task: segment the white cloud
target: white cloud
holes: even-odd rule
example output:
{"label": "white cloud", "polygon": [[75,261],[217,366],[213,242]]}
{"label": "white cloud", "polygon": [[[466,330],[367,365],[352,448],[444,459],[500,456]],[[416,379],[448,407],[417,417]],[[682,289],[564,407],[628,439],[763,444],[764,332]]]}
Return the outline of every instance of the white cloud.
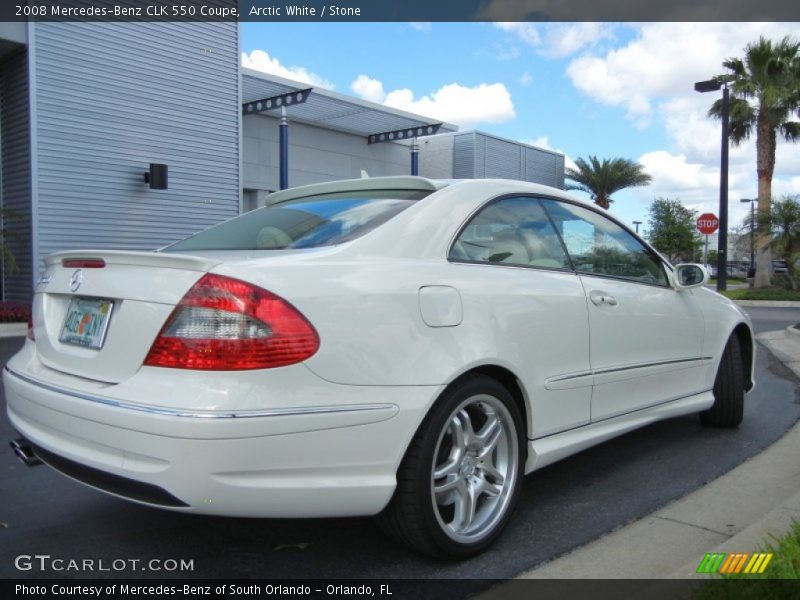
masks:
{"label": "white cloud", "polygon": [[[791,144],[780,138],[777,143],[776,154],[776,169],[780,169],[782,173],[792,173],[796,180],[800,180],[800,143]],[[795,189],[795,193],[800,193],[800,185]],[[754,159],[751,164],[755,165]]]}
{"label": "white cloud", "polygon": [[494,23],[495,27],[513,35],[524,43],[535,48],[539,54],[552,58],[562,58],[573,54],[585,48],[594,46],[602,40],[612,38],[612,30],[609,25],[601,23],[551,23],[545,24],[523,23],[501,23]]}
{"label": "white cloud", "polygon": [[[718,214],[721,125],[706,114],[710,106],[721,94],[700,94],[693,91],[693,83],[723,72],[722,61],[728,57],[742,56],[746,45],[761,35],[777,40],[787,34],[797,36],[797,23],[705,23],[661,23],[632,26],[635,36],[625,44],[607,52],[588,52],[571,60],[566,73],[576,88],[594,101],[623,110],[634,126],[641,128],[654,124],[663,125],[668,142],[638,158],[653,178],[652,185],[625,191],[633,198],[647,205],[657,196],[680,198],[685,204]],[[757,190],[755,145],[753,138],[739,146],[731,146],[729,169],[729,212],[731,225],[738,225],[749,209],[738,199],[755,197]],[[800,190],[800,146],[778,141],[773,195]]]}
{"label": "white cloud", "polygon": [[537,47],[541,44],[541,37],[538,29],[536,25],[532,23],[516,22],[494,22],[494,27],[513,34],[526,44]]}
{"label": "white cloud", "polygon": [[400,89],[389,92],[384,103],[388,106],[417,113],[434,118],[453,123],[465,128],[471,127],[478,123],[499,123],[513,119],[516,115],[510,93],[503,83],[484,83],[471,87],[464,86],[457,83],[450,83],[429,94],[416,99],[411,89]]}
{"label": "white cloud", "polygon": [[[693,162],[685,154],[676,154],[662,150],[645,153],[638,160],[653,179],[652,184],[646,187],[631,188],[626,191],[633,199],[647,206],[656,197],[678,198],[686,206],[701,213],[708,212],[719,215],[719,199],[720,167],[719,148],[706,162]],[[755,154],[738,165],[731,164],[729,170],[728,206],[730,227],[735,228],[742,224],[750,209],[748,204],[739,202],[743,198],[754,198],[757,193],[757,184],[755,171]],[[772,192],[775,199],[784,194],[800,194],[800,175],[788,176],[777,175],[773,180]]]}
{"label": "white cloud", "polygon": [[507,121],[516,117],[513,103],[508,89],[501,83],[482,83],[472,87],[454,83],[445,85],[430,94],[416,98],[414,92],[407,88],[397,89],[386,93],[381,81],[365,75],[360,75],[351,85],[351,89],[362,98],[381,103],[391,107],[415,113],[468,128],[480,123],[498,123]]}
{"label": "white cloud", "polygon": [[409,22],[410,28],[414,30],[419,32],[428,33],[432,31],[432,22]]}
{"label": "white cloud", "polygon": [[244,53],[241,54],[241,63],[243,67],[261,71],[270,74],[306,83],[318,87],[329,89],[334,89],[334,84],[320,76],[302,67],[293,66],[289,67],[282,65],[278,59],[270,56],[266,51],[260,50],[254,50],[250,54]]}
{"label": "white cloud", "polygon": [[[662,150],[644,153],[638,160],[653,179],[651,186],[630,189],[631,196],[644,203],[648,203],[657,197],[677,198],[688,207],[699,212],[710,212],[719,215],[719,187],[720,179],[719,150],[715,157],[716,163],[691,162],[684,154],[675,154]],[[739,225],[749,209],[748,205],[738,202],[742,198],[750,198],[755,196],[754,179],[754,163],[738,168],[730,168],[728,196],[729,222],[732,227]],[[784,185],[780,179],[776,179],[774,189],[777,190]]]}
{"label": "white cloud", "polygon": [[351,88],[355,94],[364,99],[381,104],[385,99],[386,95],[384,91],[382,82],[362,74],[357,77],[351,84]]}
{"label": "white cloud", "polygon": [[638,160],[643,166],[645,171],[653,177],[653,182],[647,190],[648,195],[663,196],[680,196],[683,200],[696,202],[706,200],[703,196],[707,188],[712,188],[719,183],[719,171],[705,168],[702,164],[687,161],[686,156],[681,154],[676,155],[662,150],[644,153]]}
{"label": "white cloud", "polygon": [[600,23],[558,23],[546,25],[546,35],[542,52],[545,56],[556,57],[565,57],[573,54],[587,47],[594,46],[600,41],[612,37],[612,30],[608,25]]}
{"label": "white cloud", "polygon": [[[773,198],[779,198],[784,195],[800,195],[800,176],[795,176],[790,178],[784,179],[783,178],[774,180],[772,190]],[[753,194],[747,197],[755,197],[755,194]]]}
{"label": "white cloud", "polygon": [[520,77],[519,82],[522,86],[526,86],[526,87],[531,85],[533,81],[533,77],[530,73],[526,71]]}
{"label": "white cloud", "polygon": [[574,59],[567,68],[567,74],[575,87],[590,97],[604,104],[625,108],[632,119],[649,118],[655,100],[666,97],[683,97],[695,94],[692,87],[693,82],[706,79],[722,71],[721,63],[725,58],[741,55],[745,44],[761,35],[776,38],[796,32],[797,24],[713,23],[659,23],[636,26],[636,37],[624,46],[608,51],[605,55],[587,54]]}
{"label": "white cloud", "polygon": [[502,61],[507,61],[517,59],[522,53],[516,45],[503,43],[496,43],[492,45],[492,49],[494,57]]}

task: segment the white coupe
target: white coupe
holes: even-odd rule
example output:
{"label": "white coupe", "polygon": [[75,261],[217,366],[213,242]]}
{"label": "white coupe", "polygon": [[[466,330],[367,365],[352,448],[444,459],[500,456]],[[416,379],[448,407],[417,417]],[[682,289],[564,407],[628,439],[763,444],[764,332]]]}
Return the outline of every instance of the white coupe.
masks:
{"label": "white coupe", "polygon": [[11,444],[27,463],[41,461],[88,485],[140,503],[187,512],[254,517],[322,517],[377,515],[381,528],[400,541],[434,556],[465,557],[487,548],[510,520],[525,474],[598,443],[660,419],[696,412],[707,426],[734,427],[742,421],[744,393],[753,387],[754,342],[749,317],[730,301],[704,287],[709,275],[699,265],[672,265],[611,215],[551,187],[504,180],[435,181],[414,177],[390,177],[323,183],[271,194],[268,206],[242,215],[155,252],[84,250],[51,254],[35,290],[30,338],[3,372],[9,419],[21,436]]}

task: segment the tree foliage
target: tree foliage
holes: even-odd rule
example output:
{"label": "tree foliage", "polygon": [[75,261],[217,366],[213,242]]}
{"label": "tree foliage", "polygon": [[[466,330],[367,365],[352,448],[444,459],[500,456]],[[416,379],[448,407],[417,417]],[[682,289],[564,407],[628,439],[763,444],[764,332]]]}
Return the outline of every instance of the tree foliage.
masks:
{"label": "tree foliage", "polygon": [[[779,133],[786,141],[794,142],[800,139],[800,123],[796,118],[800,113],[800,42],[788,36],[777,42],[762,37],[746,46],[744,58],[729,58],[722,63],[727,73],[714,77],[719,81],[728,83],[731,93],[729,108],[730,123],[729,128],[731,141],[736,145],[748,139],[755,133],[756,143],[756,168],[758,180],[758,206],[760,212],[770,213],[771,188],[775,165],[776,140]],[[758,241],[758,258],[756,268],[755,287],[769,286],[770,264],[770,241],[768,236],[762,236]],[[718,119],[722,117],[722,100],[716,100],[708,114]]]}
{"label": "tree foliage", "polygon": [[677,199],[657,198],[651,204],[648,210],[648,228],[647,237],[649,242],[673,262],[691,260],[696,251],[702,246],[702,240],[696,230],[697,212],[686,207]]}
{"label": "tree foliage", "polygon": [[784,195],[781,199],[773,202],[767,212],[758,211],[756,229],[760,234],[771,236],[771,243],[776,256],[786,259],[789,279],[792,289],[797,290],[798,284],[795,263],[800,257],[800,196],[796,195],[792,196]]}
{"label": "tree foliage", "polygon": [[625,188],[646,185],[650,183],[652,179],[644,170],[642,165],[632,160],[624,158],[618,158],[598,160],[596,156],[589,156],[587,161],[579,157],[575,162],[577,168],[567,168],[565,172],[566,178],[573,182],[565,185],[566,190],[579,190],[590,194],[593,202],[604,209],[608,209],[613,199],[611,195]]}

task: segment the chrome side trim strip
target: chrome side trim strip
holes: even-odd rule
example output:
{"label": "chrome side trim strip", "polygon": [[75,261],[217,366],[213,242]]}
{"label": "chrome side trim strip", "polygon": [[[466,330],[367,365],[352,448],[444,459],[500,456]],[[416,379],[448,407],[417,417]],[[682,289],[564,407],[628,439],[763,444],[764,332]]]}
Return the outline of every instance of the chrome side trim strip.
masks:
{"label": "chrome side trim strip", "polygon": [[589,371],[585,371],[558,376],[546,379],[545,383],[552,383],[566,381],[591,376],[595,373],[589,369]]}
{"label": "chrome side trim strip", "polygon": [[616,367],[594,370],[595,375],[645,368],[657,366],[678,364],[690,362],[701,362],[711,360],[713,357],[696,357],[692,358],[679,359],[638,364],[620,367]]}
{"label": "chrome side trim strip", "polygon": [[71,397],[121,409],[172,417],[212,419],[230,419],[264,417],[296,416],[370,411],[395,410],[395,404],[361,404],[355,405],[321,406],[256,410],[226,411],[194,411],[144,405],[120,401],[57,387],[36,380],[16,372],[6,366],[5,371],[10,375],[30,384],[52,392],[67,395]]}
{"label": "chrome side trim strip", "polygon": [[547,379],[545,383],[550,383],[566,381],[594,375],[599,375],[651,367],[677,364],[693,362],[702,362],[712,360],[713,357],[703,356],[705,357],[699,357],[642,363],[618,367],[613,367],[558,376]]}

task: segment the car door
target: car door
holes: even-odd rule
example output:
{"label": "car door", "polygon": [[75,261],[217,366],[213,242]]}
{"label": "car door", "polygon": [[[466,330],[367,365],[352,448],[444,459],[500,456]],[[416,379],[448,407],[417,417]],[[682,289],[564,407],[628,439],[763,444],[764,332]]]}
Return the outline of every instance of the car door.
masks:
{"label": "car door", "polygon": [[501,198],[488,203],[465,224],[452,245],[449,258],[455,269],[454,285],[462,292],[464,316],[473,330],[480,328],[470,343],[476,355],[510,367],[523,384],[529,403],[529,438],[540,437],[589,423],[592,379],[589,367],[589,328],[585,296],[579,279],[572,269],[558,235],[538,199],[522,196]]}
{"label": "car door", "polygon": [[702,355],[705,320],[692,290],[677,291],[671,287],[662,260],[635,236],[607,216],[583,206],[563,201],[547,200],[545,206],[561,236],[584,289],[589,314],[591,367],[594,377],[591,405],[591,421],[597,421],[704,391],[704,374],[711,359]]}

